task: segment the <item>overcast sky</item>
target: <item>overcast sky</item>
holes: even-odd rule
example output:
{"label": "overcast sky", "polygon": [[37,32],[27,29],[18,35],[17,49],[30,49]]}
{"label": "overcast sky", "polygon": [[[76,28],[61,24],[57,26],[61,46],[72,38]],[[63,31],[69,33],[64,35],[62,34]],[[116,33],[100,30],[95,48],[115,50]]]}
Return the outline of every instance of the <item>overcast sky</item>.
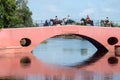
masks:
{"label": "overcast sky", "polygon": [[120,0],[28,0],[28,5],[33,14],[32,16],[33,20],[43,20],[53,18],[56,16],[58,16],[59,19],[61,19],[67,16],[68,15],[70,15],[71,18],[79,20],[77,19],[79,19],[83,17],[87,17],[85,16],[88,15],[92,18],[91,19],[95,20],[104,19],[105,17],[109,17],[109,19],[114,20],[120,20]]}

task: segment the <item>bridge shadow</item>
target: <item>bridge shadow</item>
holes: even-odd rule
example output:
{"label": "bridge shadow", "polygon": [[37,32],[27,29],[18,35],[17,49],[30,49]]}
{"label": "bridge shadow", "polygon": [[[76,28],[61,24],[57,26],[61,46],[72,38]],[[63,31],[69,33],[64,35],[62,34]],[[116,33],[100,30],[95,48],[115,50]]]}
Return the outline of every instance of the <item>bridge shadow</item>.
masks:
{"label": "bridge shadow", "polygon": [[82,38],[87,40],[93,44],[97,49],[97,52],[92,56],[83,62],[81,63],[73,64],[75,65],[70,67],[73,67],[79,68],[90,65],[94,63],[100,59],[106,54],[107,54],[108,50],[100,43],[94,39],[91,38],[83,35],[74,34],[74,35],[82,37]]}
{"label": "bridge shadow", "polygon": [[107,52],[98,50],[93,56],[83,62],[75,64],[73,65],[75,66],[71,66],[69,67],[81,68],[86,66],[91,65],[96,62],[104,56]]}

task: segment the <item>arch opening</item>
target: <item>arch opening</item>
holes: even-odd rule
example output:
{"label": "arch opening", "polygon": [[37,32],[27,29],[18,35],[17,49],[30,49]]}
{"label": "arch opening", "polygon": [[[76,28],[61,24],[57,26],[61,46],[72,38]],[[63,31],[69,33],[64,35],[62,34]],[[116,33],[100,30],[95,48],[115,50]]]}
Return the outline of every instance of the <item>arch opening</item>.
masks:
{"label": "arch opening", "polygon": [[[99,51],[102,51],[102,52],[108,52],[108,50],[102,44],[95,40],[95,39],[92,39],[93,38],[87,37],[88,36],[80,35],[80,34],[61,34],[61,35],[56,35],[56,36],[52,37],[53,39],[54,37],[58,37],[59,36],[69,35],[67,38],[69,38],[69,36],[74,36],[72,38],[76,38],[77,39],[81,38],[81,39],[85,39],[92,43]],[[64,37],[63,37],[64,38]],[[71,37],[70,38],[71,38]]]}
{"label": "arch opening", "polygon": [[118,39],[115,37],[111,37],[109,38],[108,39],[108,43],[109,45],[113,45],[117,43],[118,43]]}
{"label": "arch opening", "polygon": [[[105,55],[106,54],[108,50],[101,44],[97,41],[89,37],[83,35],[75,34],[64,34],[60,35],[57,35],[50,38],[55,38],[59,37],[73,39],[79,39],[84,40],[84,39],[89,41],[91,43],[97,48],[97,52],[94,53],[96,54],[94,54],[88,58],[88,59],[81,63],[82,62],[72,65],[69,66],[74,67],[81,67],[87,65],[88,65],[95,62]],[[80,50],[84,53],[87,53],[87,50],[86,49],[82,49]],[[48,43],[45,41],[41,42],[44,43]],[[65,35],[70,35],[66,37],[65,36]],[[71,36],[72,36],[72,37],[71,38]],[[66,48],[66,50],[67,50],[67,49]],[[34,51],[33,50],[33,52],[34,52]],[[52,55],[51,54],[51,56],[52,56]]]}
{"label": "arch opening", "polygon": [[20,45],[24,47],[28,47],[31,43],[31,40],[28,38],[22,38],[20,41]]}

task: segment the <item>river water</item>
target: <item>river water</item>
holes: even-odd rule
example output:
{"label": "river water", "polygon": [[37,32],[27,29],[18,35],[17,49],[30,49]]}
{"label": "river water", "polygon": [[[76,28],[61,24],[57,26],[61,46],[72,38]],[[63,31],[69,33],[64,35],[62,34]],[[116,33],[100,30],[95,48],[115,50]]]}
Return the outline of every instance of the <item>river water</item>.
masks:
{"label": "river water", "polygon": [[91,57],[97,50],[89,41],[85,40],[71,39],[55,38],[50,38],[50,40],[49,38],[45,44],[44,43],[39,45],[33,50],[33,54],[40,60],[46,63],[55,65],[66,66],[74,66],[74,65],[79,63],[79,64],[83,62],[87,59]]}
{"label": "river water", "polygon": [[[72,39],[54,38],[50,38],[45,41],[37,46],[33,49],[32,53],[19,53],[21,52],[16,53],[15,52],[16,56],[5,58],[4,57],[0,58],[0,75],[5,75],[7,74],[11,76],[6,78],[7,77],[0,77],[0,80],[120,80],[120,72],[119,65],[112,66],[108,64],[106,60],[103,60],[107,58],[106,57],[101,59],[102,60],[101,62],[99,61],[95,62],[96,66],[93,65],[95,64],[88,63],[90,64],[82,68],[78,68],[75,66],[81,66],[83,62],[84,62],[98,52],[97,48],[88,41],[83,39],[80,40],[76,39]],[[30,66],[22,67],[19,61],[23,55],[22,54],[31,56],[30,55],[35,56],[31,59],[32,61],[32,62]]]}
{"label": "river water", "polygon": [[[55,38],[51,38],[45,41],[47,42],[43,43],[42,43],[35,48],[34,47],[33,54],[34,56],[41,61],[45,62],[47,64],[59,66],[64,66],[62,67],[67,66],[67,67],[70,66],[74,66],[79,64],[79,65],[83,63],[84,61],[88,59],[92,56],[97,52],[97,48],[88,41],[83,39],[81,40],[75,39],[71,39]],[[38,77],[41,78],[41,80],[120,80],[120,74],[118,73],[109,73],[105,74],[97,73],[86,71],[75,70],[75,74],[70,77],[66,76],[62,75],[64,76],[47,76],[47,79],[45,76],[43,77],[44,76]],[[29,77],[30,80],[31,78],[31,80],[36,78],[37,80],[39,78],[34,77]]]}

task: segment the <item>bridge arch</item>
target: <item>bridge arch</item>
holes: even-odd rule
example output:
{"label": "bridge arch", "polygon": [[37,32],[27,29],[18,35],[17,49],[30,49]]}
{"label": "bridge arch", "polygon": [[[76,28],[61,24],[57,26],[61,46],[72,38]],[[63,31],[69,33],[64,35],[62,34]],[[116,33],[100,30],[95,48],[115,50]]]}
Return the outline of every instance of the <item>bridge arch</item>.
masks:
{"label": "bridge arch", "polygon": [[48,36],[47,37],[47,38],[43,40],[46,40],[53,37],[63,35],[73,35],[78,36],[84,39],[89,41],[91,43],[97,48],[97,52],[92,56],[81,64],[77,64],[73,66],[76,67],[80,67],[86,65],[88,65],[95,62],[104,56],[108,51],[106,48],[107,47],[104,47],[101,43],[94,39],[90,37],[84,35],[72,33],[68,33],[70,34],[57,34],[50,36],[52,35]]}
{"label": "bridge arch", "polygon": [[88,36],[79,34],[77,33],[69,33],[65,34],[58,34],[50,36],[45,39],[46,41],[49,37],[50,38],[57,36],[64,35],[73,35],[78,36],[86,40],[87,40],[93,44],[98,50],[107,52],[108,51],[106,47],[98,41]]}

